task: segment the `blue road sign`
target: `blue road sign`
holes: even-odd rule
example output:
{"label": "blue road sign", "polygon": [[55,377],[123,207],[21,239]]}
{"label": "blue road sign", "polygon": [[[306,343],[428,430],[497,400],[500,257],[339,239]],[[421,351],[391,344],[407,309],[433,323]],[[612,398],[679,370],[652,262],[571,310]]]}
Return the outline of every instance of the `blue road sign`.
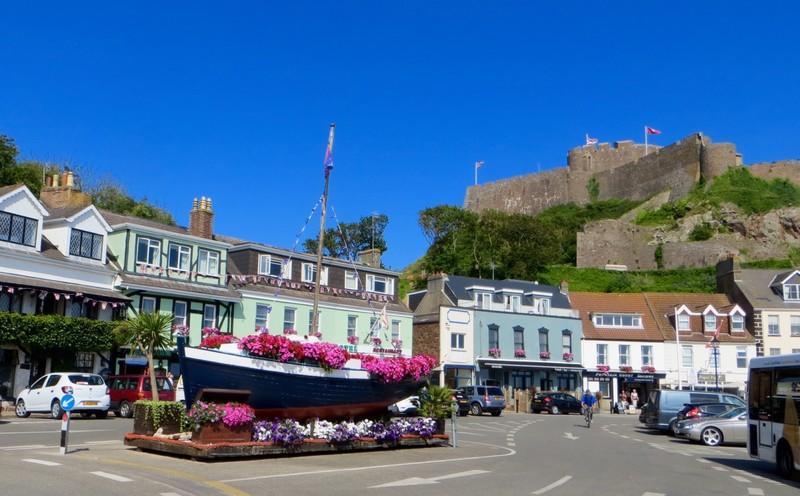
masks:
{"label": "blue road sign", "polygon": [[61,408],[66,412],[70,411],[74,408],[75,404],[75,397],[71,394],[65,394],[60,401]]}

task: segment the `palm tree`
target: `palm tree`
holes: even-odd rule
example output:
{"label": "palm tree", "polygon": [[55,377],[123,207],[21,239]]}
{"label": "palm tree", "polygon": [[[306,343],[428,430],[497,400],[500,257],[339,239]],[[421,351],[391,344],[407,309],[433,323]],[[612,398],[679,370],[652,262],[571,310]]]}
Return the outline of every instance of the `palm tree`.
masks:
{"label": "palm tree", "polygon": [[172,315],[155,312],[153,313],[141,313],[135,318],[121,323],[117,329],[121,342],[132,346],[144,353],[147,359],[153,401],[159,401],[153,357],[156,351],[166,349],[172,346],[171,330],[173,319]]}

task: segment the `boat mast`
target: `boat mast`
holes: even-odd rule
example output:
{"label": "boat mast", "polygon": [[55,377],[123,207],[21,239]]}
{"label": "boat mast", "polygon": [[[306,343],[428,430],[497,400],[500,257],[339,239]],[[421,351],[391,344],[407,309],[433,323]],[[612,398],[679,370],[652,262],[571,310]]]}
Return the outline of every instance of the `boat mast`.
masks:
{"label": "boat mast", "polygon": [[333,167],[333,149],[335,129],[335,122],[330,125],[328,144],[326,151],[324,162],[324,189],[321,204],[321,209],[320,228],[318,240],[315,287],[312,314],[312,327],[313,332],[319,332],[319,300],[321,285],[323,251],[328,197],[330,172]]}

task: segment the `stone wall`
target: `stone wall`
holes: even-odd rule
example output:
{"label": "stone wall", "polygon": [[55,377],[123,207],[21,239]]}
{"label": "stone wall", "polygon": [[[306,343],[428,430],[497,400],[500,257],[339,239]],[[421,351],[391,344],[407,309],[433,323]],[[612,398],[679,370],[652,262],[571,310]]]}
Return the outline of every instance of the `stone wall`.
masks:
{"label": "stone wall", "polygon": [[653,238],[653,229],[615,220],[603,220],[587,225],[583,232],[577,232],[577,267],[582,268],[587,267],[602,268],[607,264],[624,265],[630,270],[657,269],[655,257],[656,245],[650,243]]}
{"label": "stone wall", "polygon": [[435,322],[417,323],[413,323],[412,342],[412,355],[425,354],[439,358],[440,354],[440,338],[439,321]]}
{"label": "stone wall", "polygon": [[[618,141],[611,145],[607,143],[601,143],[596,146],[587,146],[577,147],[569,150],[567,157],[567,165],[571,172],[598,172],[612,169],[641,158],[645,155],[645,145],[627,141]],[[660,146],[649,146],[647,150],[649,154],[658,150]]]}
{"label": "stone wall", "polygon": [[777,179],[779,178],[788,180],[796,184],[800,184],[800,160],[786,160],[767,163],[758,163],[749,165],[748,168],[752,175],[767,180]]}
{"label": "stone wall", "polygon": [[515,177],[468,188],[464,207],[472,211],[495,210],[511,213],[533,215],[549,207],[570,202],[567,190],[567,169],[561,168],[550,171]]}

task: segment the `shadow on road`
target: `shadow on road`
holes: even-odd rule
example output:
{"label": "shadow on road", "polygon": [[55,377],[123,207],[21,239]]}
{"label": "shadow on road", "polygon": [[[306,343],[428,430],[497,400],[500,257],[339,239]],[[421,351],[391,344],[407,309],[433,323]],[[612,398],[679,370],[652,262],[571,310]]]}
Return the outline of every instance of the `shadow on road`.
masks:
{"label": "shadow on road", "polygon": [[735,470],[739,470],[758,475],[767,479],[785,484],[800,489],[800,484],[796,479],[793,481],[782,477],[775,473],[773,465],[759,460],[743,459],[735,459],[720,457],[707,457],[705,459],[718,464]]}

